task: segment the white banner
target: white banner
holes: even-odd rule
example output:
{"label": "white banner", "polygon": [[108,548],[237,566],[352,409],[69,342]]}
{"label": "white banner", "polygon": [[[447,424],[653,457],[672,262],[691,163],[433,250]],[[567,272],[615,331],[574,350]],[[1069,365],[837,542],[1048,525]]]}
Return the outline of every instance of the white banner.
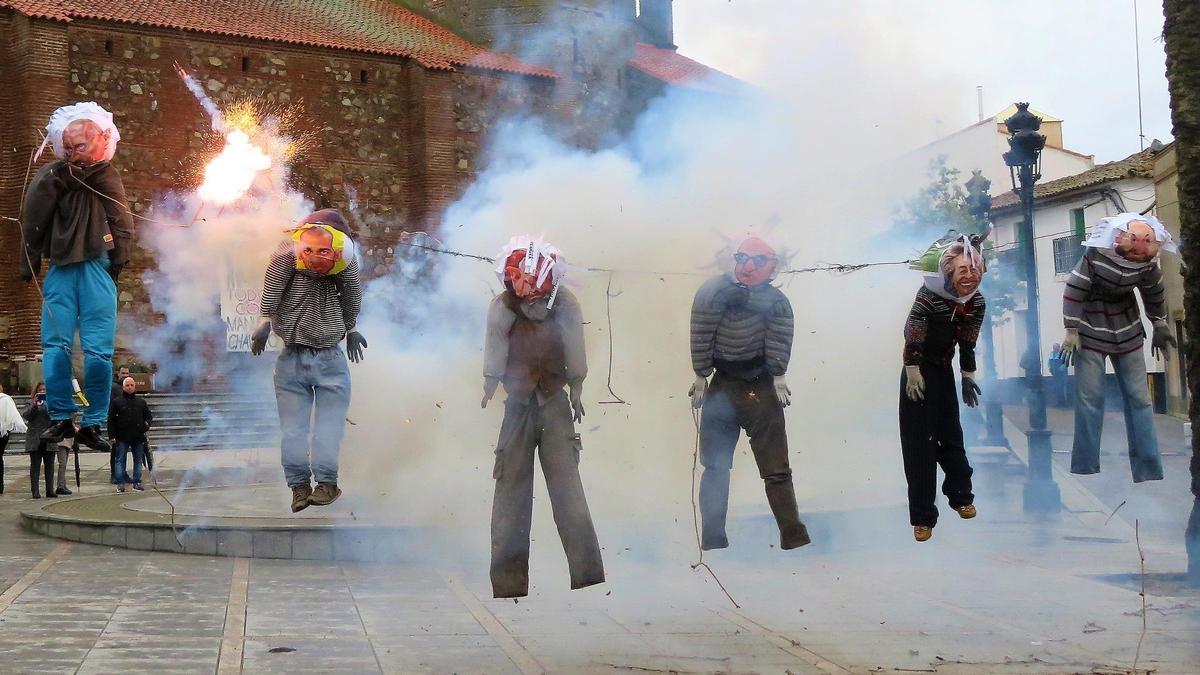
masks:
{"label": "white banner", "polygon": [[[230,352],[250,352],[251,334],[260,322],[260,311],[262,270],[254,276],[242,274],[232,266],[228,266],[224,277],[225,281],[222,285],[221,306],[221,315],[226,329],[226,349]],[[267,344],[267,351],[280,351],[284,343],[272,333]]]}

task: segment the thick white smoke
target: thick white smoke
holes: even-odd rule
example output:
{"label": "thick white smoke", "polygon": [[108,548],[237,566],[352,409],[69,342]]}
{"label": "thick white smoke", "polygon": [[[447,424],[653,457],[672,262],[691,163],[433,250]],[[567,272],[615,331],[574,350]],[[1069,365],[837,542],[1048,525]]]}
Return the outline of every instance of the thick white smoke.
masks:
{"label": "thick white smoke", "polygon": [[[822,137],[795,121],[799,113],[787,101],[754,92],[741,99],[711,99],[680,90],[654,103],[627,142],[590,153],[556,143],[533,122],[516,122],[497,133],[488,169],[446,213],[441,230],[445,248],[491,256],[514,234],[542,235],[562,250],[572,267],[566,282],[583,305],[590,372],[585,384],[582,471],[602,545],[635,538],[682,562],[694,548],[690,494],[695,433],[687,391],[692,379],[688,342],[691,296],[706,278],[730,268],[730,245],[753,233],[791,253],[791,267],[907,258],[913,251],[865,245],[887,225],[884,205],[845,185],[850,167],[799,161]],[[444,256],[432,278],[415,279],[401,270],[372,284],[362,326],[372,345],[367,365],[356,368],[351,416],[362,423],[350,429],[342,458],[347,482],[370,493],[361,509],[379,508],[419,523],[440,523],[481,544],[486,543],[493,456],[502,410],[500,397],[481,411],[483,324],[486,306],[500,287],[488,263]],[[802,512],[897,504],[904,498],[895,419],[902,323],[921,277],[900,267],[873,267],[854,274],[804,273],[778,277],[796,312],[796,336],[789,375],[794,404],[787,412],[793,469]],[[733,515],[769,514],[755,463],[744,440],[734,463]],[[539,499],[536,516],[543,555],[559,557],[547,505]],[[396,326],[372,297],[418,308],[415,319]],[[628,404],[607,403],[611,338],[613,391]]]}

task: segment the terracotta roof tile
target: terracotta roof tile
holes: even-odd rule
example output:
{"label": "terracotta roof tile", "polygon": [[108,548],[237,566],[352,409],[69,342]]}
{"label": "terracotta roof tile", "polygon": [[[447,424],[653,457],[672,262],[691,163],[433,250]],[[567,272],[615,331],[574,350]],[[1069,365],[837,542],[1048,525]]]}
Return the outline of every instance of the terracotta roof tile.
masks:
{"label": "terracotta roof tile", "polygon": [[[1035,185],[1035,199],[1049,198],[1077,190],[1131,177],[1144,178],[1151,178],[1153,174],[1153,158],[1157,153],[1147,148],[1124,159],[1100,165],[1081,173]],[[1009,191],[992,199],[992,211],[1012,208],[1019,205],[1019,200],[1015,192]]]}
{"label": "terracotta roof tile", "polygon": [[9,8],[30,16],[64,21],[91,19],[194,31],[206,33],[411,58],[428,68],[446,70],[461,66],[556,78],[555,71],[528,64],[510,55],[489,51],[462,38],[435,23],[386,0],[0,0],[0,8]]}
{"label": "terracotta roof tile", "polygon": [[732,94],[736,92],[741,84],[739,80],[669,49],[658,48],[646,43],[636,43],[635,48],[635,56],[627,62],[630,66],[659,80],[673,85],[684,86],[720,93]]}

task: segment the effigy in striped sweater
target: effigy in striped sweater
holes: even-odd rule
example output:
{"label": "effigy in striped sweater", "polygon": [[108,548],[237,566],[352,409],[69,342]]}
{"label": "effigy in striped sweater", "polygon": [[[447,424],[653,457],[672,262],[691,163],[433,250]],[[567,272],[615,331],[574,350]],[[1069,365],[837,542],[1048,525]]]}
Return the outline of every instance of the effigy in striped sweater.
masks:
{"label": "effigy in striped sweater", "polygon": [[1122,392],[1133,482],[1162,479],[1163,471],[1153,421],[1152,402],[1148,393],[1146,364],[1143,349],[1146,332],[1135,292],[1139,295],[1153,327],[1151,353],[1157,358],[1167,358],[1168,349],[1177,346],[1166,321],[1165,288],[1159,258],[1163,251],[1178,253],[1177,246],[1163,224],[1151,215],[1124,213],[1099,220],[1083,244],[1086,250],[1065,283],[1063,311],[1066,334],[1062,344],[1063,362],[1075,366],[1076,406],[1071,472],[1086,475],[1099,472],[1100,441],[1104,406],[1105,360],[1111,361]]}

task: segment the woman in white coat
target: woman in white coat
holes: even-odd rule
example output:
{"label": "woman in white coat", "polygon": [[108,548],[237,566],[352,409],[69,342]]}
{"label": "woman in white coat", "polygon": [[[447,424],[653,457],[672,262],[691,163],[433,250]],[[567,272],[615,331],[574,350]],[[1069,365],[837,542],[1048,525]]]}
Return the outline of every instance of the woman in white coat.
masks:
{"label": "woman in white coat", "polygon": [[26,425],[12,397],[2,392],[4,387],[0,386],[0,495],[4,489],[3,468],[3,455],[12,431],[23,433],[27,431]]}

